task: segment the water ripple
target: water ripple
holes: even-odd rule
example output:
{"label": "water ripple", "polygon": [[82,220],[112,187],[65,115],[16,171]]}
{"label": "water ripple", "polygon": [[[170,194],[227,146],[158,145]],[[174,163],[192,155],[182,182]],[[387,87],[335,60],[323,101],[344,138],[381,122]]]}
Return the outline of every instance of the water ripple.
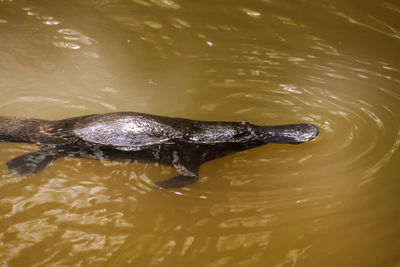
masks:
{"label": "water ripple", "polygon": [[335,14],[348,20],[348,22],[374,31],[384,35],[398,39],[400,39],[400,33],[398,30],[391,26],[387,24],[372,16],[368,16],[377,22],[378,22],[386,27],[389,31],[385,31],[378,28],[359,21],[351,17],[351,16],[339,11],[334,11]]}

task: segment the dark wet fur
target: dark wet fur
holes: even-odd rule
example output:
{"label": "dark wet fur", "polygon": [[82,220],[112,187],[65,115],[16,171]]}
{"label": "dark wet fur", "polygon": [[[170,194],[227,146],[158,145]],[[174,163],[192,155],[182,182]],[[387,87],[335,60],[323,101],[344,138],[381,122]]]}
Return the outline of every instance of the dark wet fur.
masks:
{"label": "dark wet fur", "polygon": [[[200,166],[204,163],[236,152],[245,150],[269,143],[288,143],[295,144],[308,141],[316,137],[319,129],[313,124],[300,124],[276,126],[259,126],[244,122],[226,122],[200,121],[129,112],[121,112],[87,116],[55,121],[49,121],[37,119],[27,119],[4,117],[0,117],[0,142],[23,142],[36,144],[40,147],[39,151],[23,155],[11,160],[7,163],[10,170],[23,175],[32,175],[42,170],[50,163],[57,158],[67,156],[89,158],[103,160],[149,162],[158,163],[175,167],[179,171],[179,175],[157,183],[161,188],[180,187],[197,181]],[[140,133],[121,131],[121,121],[142,127]]]}

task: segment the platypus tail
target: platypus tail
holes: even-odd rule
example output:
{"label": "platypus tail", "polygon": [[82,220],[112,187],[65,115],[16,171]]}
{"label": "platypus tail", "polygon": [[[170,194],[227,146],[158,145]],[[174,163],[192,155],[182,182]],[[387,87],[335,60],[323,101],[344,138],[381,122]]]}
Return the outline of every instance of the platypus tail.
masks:
{"label": "platypus tail", "polygon": [[46,120],[34,119],[26,119],[22,118],[8,117],[0,116],[0,142],[18,142],[33,143],[37,142],[38,137],[40,132],[40,124]]}

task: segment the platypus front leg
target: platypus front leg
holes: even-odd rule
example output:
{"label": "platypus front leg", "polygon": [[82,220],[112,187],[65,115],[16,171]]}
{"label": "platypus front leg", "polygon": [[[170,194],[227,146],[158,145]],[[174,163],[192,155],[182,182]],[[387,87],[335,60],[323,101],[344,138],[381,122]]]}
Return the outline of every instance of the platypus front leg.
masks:
{"label": "platypus front leg", "polygon": [[155,184],[164,189],[166,188],[181,187],[185,186],[186,185],[191,184],[197,181],[198,177],[198,170],[194,171],[189,171],[187,170],[176,176],[163,181],[155,182]]}
{"label": "platypus front leg", "polygon": [[59,155],[53,151],[47,151],[39,150],[41,151],[25,154],[15,158],[7,162],[8,168],[10,171],[14,171],[21,175],[31,175],[39,172],[45,168],[48,164],[59,157]]}
{"label": "platypus front leg", "polygon": [[192,162],[184,162],[186,163],[179,162],[178,157],[175,157],[175,159],[172,163],[172,164],[180,173],[180,174],[176,176],[163,181],[155,182],[155,184],[162,188],[182,187],[186,185],[191,184],[197,181],[198,177],[198,173],[201,163],[196,161]]}

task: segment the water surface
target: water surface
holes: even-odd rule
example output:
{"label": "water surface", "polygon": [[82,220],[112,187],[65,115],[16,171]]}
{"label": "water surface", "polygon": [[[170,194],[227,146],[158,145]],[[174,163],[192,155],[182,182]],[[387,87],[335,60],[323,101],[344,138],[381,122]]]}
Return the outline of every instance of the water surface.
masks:
{"label": "water surface", "polygon": [[395,1],[309,1],[303,0],[211,1],[150,0],[34,1],[0,0],[0,115],[57,119],[90,114],[120,111],[133,111],[203,120],[248,121],[266,125],[309,122],[319,126],[320,134],[315,141],[300,145],[271,144],[210,162],[201,167],[199,182],[181,189],[157,190],[151,182],[174,176],[175,169],[149,164],[125,164],[73,158],[60,158],[40,173],[28,178],[9,173],[5,164],[8,160],[36,149],[33,145],[0,143],[0,264],[9,266],[400,266],[400,183],[399,179],[400,113],[400,4]]}

